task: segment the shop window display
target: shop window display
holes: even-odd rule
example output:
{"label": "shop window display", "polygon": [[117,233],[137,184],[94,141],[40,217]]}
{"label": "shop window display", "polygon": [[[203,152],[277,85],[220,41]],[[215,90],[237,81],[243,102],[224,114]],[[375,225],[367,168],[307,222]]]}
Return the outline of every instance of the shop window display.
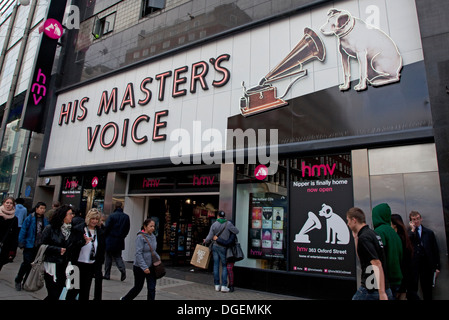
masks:
{"label": "shop window display", "polygon": [[279,164],[279,169],[277,173],[261,181],[254,178],[254,171],[257,165],[241,165],[237,166],[237,180],[236,225],[240,231],[238,236],[243,249],[246,254],[246,258],[235,265],[263,269],[282,270],[287,270],[287,234],[288,218],[287,175],[286,160],[281,160]]}
{"label": "shop window display", "polygon": [[236,213],[236,226],[240,229],[239,239],[247,257],[235,265],[253,268],[289,271],[348,277],[355,277],[353,243],[344,219],[346,211],[353,205],[351,158],[350,154],[337,154],[306,157],[292,157],[279,160],[277,173],[258,181],[254,172],[257,165],[237,165]]}

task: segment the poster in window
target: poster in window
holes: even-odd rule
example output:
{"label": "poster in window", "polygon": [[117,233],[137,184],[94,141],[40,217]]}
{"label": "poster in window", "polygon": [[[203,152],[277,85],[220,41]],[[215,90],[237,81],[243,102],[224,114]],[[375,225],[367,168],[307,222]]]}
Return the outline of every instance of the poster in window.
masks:
{"label": "poster in window", "polygon": [[248,258],[258,258],[262,259],[273,258],[286,258],[286,245],[284,235],[286,232],[285,228],[286,226],[285,222],[287,209],[287,197],[285,196],[273,193],[250,194],[249,214],[248,253]]}
{"label": "poster in window", "polygon": [[304,273],[354,278],[356,274],[355,251],[354,240],[346,221],[346,213],[353,205],[353,193],[352,178],[332,179],[297,182],[292,182],[290,194],[291,199],[290,228],[290,270]]}

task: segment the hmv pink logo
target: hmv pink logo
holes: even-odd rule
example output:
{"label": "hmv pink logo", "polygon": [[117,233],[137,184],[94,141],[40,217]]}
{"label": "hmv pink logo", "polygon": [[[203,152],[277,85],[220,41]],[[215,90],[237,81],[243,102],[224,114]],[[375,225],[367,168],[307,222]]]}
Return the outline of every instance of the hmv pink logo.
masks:
{"label": "hmv pink logo", "polygon": [[67,179],[65,184],[65,188],[68,189],[74,189],[78,187],[79,183],[77,180],[73,180],[71,181]]}
{"label": "hmv pink logo", "polygon": [[214,183],[215,176],[198,176],[194,175],[193,178],[193,185],[199,185],[197,186],[208,185],[213,185]]}
{"label": "hmv pink logo", "polygon": [[39,67],[36,79],[36,81],[32,84],[31,91],[33,93],[34,105],[38,105],[41,99],[46,96],[46,88],[45,84],[46,80],[46,76],[45,75]]}
{"label": "hmv pink logo", "polygon": [[322,172],[324,176],[328,175],[333,175],[336,167],[336,166],[335,162],[330,168],[329,164],[324,165],[324,164],[319,165],[307,166],[303,161],[301,165],[302,177],[309,176],[309,177],[320,176]]}

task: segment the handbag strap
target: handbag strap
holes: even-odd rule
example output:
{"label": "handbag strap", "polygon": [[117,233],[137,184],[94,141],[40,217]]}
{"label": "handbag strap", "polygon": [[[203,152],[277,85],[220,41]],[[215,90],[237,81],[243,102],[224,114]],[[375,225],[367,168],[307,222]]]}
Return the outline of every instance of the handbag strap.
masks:
{"label": "handbag strap", "polygon": [[220,238],[221,233],[225,230],[229,221],[226,221],[226,223],[223,229],[216,235],[218,239],[219,236]]}
{"label": "handbag strap", "polygon": [[38,263],[42,262],[45,252],[48,246],[49,245],[43,244],[39,247],[39,249],[35,259],[35,262]]}
{"label": "handbag strap", "polygon": [[156,255],[155,254],[154,250],[153,250],[151,245],[150,244],[149,240],[143,235],[142,236],[148,244],[150,248],[152,255]]}

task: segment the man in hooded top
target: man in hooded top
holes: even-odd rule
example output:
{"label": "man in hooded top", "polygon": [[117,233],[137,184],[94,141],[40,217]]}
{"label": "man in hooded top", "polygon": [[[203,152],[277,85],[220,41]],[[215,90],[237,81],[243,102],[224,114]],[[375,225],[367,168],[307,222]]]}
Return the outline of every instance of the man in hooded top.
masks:
{"label": "man in hooded top", "polygon": [[[214,265],[214,282],[215,290],[223,292],[229,292],[230,290],[227,285],[226,251],[226,247],[221,245],[217,242],[214,242],[212,246],[212,250]],[[215,240],[219,239],[223,242],[227,241],[232,233],[237,234],[240,232],[231,222],[226,219],[226,215],[224,211],[218,211],[217,216],[218,219],[212,224],[208,235],[205,240],[205,243],[208,244]],[[221,286],[220,281],[219,269],[220,263],[222,267]]]}
{"label": "man in hooded top", "polygon": [[372,211],[372,217],[374,230],[381,238],[383,243],[386,256],[386,276],[390,284],[391,289],[394,297],[399,288],[403,277],[401,269],[401,264],[403,252],[401,239],[391,226],[391,209],[388,204],[383,203],[374,207]]}

